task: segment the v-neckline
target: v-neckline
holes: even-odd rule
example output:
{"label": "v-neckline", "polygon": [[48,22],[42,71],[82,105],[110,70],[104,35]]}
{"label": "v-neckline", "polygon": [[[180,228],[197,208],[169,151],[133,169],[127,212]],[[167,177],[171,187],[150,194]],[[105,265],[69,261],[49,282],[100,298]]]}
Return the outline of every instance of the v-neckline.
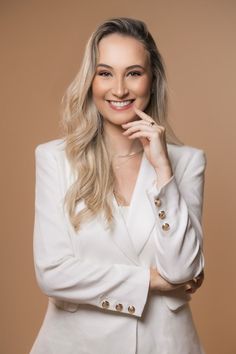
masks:
{"label": "v-neckline", "polygon": [[116,204],[117,208],[123,206],[131,208],[134,198],[135,193],[138,185],[139,183],[140,178],[143,167],[145,157],[145,153],[143,151],[140,164],[137,175],[136,179],[132,193],[129,204],[127,205],[122,205],[118,204],[118,202],[116,198],[114,192],[113,194],[113,198]]}
{"label": "v-neckline", "polygon": [[[115,196],[113,198],[114,216],[117,223],[116,223],[114,240],[121,250],[136,262],[140,253],[148,240],[155,225],[155,218],[150,201],[147,194],[147,190],[153,186],[153,183],[156,177],[156,173],[150,164],[144,152],[143,154],[130,202],[129,207],[124,211],[117,203]],[[125,211],[125,218],[124,214]]]}

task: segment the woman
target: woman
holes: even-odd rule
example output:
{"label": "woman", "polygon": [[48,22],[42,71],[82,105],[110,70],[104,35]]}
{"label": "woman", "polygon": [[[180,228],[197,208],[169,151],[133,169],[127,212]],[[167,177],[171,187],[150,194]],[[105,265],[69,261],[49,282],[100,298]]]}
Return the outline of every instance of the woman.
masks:
{"label": "woman", "polygon": [[205,160],[203,151],[180,144],[167,123],[167,94],[165,73],[161,56],[144,23],[133,19],[118,18],[103,22],[92,35],[88,43],[80,72],[69,88],[64,99],[64,121],[66,129],[65,139],[55,140],[38,146],[36,150],[36,207],[34,241],[34,254],[37,279],[42,291],[49,296],[49,306],[40,332],[30,354],[135,354],[196,354],[203,353],[194,327],[188,302],[191,293],[199,287],[203,279],[203,265],[201,216]]}

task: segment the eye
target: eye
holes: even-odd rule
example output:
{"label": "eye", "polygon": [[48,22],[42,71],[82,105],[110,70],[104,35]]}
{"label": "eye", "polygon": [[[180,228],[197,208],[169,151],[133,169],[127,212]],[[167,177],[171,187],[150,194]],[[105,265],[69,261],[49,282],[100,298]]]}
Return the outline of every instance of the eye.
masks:
{"label": "eye", "polygon": [[112,74],[110,72],[106,71],[101,71],[97,73],[97,75],[105,77],[108,77]]}
{"label": "eye", "polygon": [[132,71],[128,73],[128,76],[133,76],[131,77],[140,76],[142,75],[142,72],[138,71]]}

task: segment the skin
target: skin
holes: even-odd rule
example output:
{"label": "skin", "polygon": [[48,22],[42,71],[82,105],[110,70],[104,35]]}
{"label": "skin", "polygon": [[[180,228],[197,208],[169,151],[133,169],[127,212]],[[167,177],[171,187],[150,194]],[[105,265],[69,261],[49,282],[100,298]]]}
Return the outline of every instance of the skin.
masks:
{"label": "skin", "polygon": [[[98,49],[99,53],[96,70],[92,85],[93,100],[98,110],[101,114],[103,118],[104,137],[109,152],[113,155],[113,160],[114,171],[117,182],[116,190],[123,196],[126,204],[130,204],[142,157],[139,153],[133,156],[135,157],[124,159],[117,156],[139,151],[143,149],[148,160],[155,170],[157,175],[156,182],[159,188],[169,181],[173,174],[170,160],[168,155],[166,141],[165,128],[159,124],[150,125],[153,121],[152,117],[143,112],[149,103],[151,93],[152,81],[152,72],[148,53],[141,42],[131,37],[118,34],[112,34],[103,38],[99,43]],[[181,288],[185,292],[194,293],[198,287],[202,284],[204,277],[203,273],[193,280],[182,284],[172,284],[163,279],[156,268],[150,268],[150,291],[170,291],[177,288]],[[119,102],[128,103],[126,106],[116,106]],[[117,163],[119,168],[115,169]]]}

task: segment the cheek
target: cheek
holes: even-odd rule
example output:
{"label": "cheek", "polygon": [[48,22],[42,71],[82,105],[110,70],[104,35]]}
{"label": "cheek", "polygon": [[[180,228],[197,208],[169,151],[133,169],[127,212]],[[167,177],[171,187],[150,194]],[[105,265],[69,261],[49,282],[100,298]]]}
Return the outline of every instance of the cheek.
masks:
{"label": "cheek", "polygon": [[95,97],[101,97],[105,94],[107,90],[107,86],[108,86],[106,82],[100,80],[95,78],[92,84],[92,93],[95,99]]}
{"label": "cheek", "polygon": [[139,82],[135,83],[133,88],[136,92],[137,95],[142,97],[145,96],[149,96],[151,92],[151,84],[149,79],[145,78]]}

